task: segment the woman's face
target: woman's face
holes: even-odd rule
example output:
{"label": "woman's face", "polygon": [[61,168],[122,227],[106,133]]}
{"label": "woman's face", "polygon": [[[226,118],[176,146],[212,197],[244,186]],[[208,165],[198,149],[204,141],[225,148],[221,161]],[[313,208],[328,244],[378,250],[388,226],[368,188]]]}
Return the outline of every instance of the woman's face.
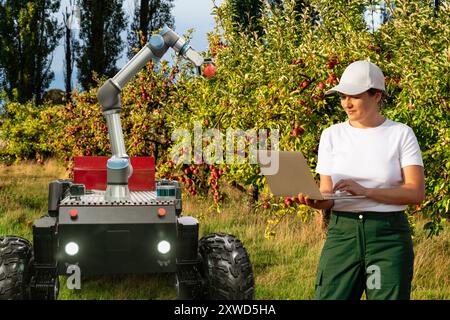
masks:
{"label": "woman's face", "polygon": [[350,121],[354,121],[363,122],[379,115],[379,108],[378,104],[381,98],[381,93],[377,92],[377,93],[371,96],[368,92],[366,92],[356,95],[347,95],[340,92],[341,104],[344,110],[347,114]]}

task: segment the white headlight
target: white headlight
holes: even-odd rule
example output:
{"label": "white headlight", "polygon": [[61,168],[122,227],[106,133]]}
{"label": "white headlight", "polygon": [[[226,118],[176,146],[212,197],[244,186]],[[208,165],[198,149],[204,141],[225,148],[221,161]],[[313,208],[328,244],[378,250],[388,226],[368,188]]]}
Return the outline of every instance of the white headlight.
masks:
{"label": "white headlight", "polygon": [[65,248],[65,252],[69,255],[73,256],[77,254],[79,250],[79,247],[77,243],[74,242],[70,242],[66,244]]}
{"label": "white headlight", "polygon": [[165,240],[158,242],[157,248],[160,253],[165,254],[169,252],[171,248],[171,246],[169,242]]}

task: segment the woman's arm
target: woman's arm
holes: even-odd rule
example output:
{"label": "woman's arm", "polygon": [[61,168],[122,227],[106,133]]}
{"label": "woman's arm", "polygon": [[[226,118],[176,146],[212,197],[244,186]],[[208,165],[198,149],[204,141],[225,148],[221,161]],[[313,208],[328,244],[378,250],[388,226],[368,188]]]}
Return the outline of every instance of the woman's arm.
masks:
{"label": "woman's arm", "polygon": [[404,182],[402,186],[391,188],[365,188],[354,181],[350,179],[340,180],[335,186],[333,191],[340,190],[348,192],[355,195],[362,195],[381,203],[401,205],[412,204],[419,204],[425,199],[425,190],[424,171],[422,166],[414,165],[403,167],[402,172]]}
{"label": "woman's arm", "polygon": [[[298,196],[299,198],[300,203],[305,204],[316,209],[330,209],[332,208],[334,204],[334,200],[312,200],[300,193]],[[320,189],[321,193],[332,193],[333,186],[331,176],[324,175],[320,175]]]}

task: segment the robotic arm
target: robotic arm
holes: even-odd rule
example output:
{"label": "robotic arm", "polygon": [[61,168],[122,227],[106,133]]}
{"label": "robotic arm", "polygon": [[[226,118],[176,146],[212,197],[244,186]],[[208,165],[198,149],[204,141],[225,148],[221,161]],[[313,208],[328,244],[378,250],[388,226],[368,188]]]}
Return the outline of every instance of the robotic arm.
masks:
{"label": "robotic arm", "polygon": [[158,62],[163,55],[167,52],[169,48],[173,48],[177,54],[192,62],[199,70],[204,62],[203,57],[191,48],[188,43],[167,26],[165,26],[160,33],[151,37],[149,41],[112,79],[107,80],[99,90],[97,96],[107,123],[112,151],[112,157],[108,160],[107,167],[107,188],[105,196],[105,201],[127,201],[130,197],[128,186],[128,179],[132,173],[132,168],[125,147],[120,117],[121,105],[120,92],[132,77],[134,76],[151,60]]}

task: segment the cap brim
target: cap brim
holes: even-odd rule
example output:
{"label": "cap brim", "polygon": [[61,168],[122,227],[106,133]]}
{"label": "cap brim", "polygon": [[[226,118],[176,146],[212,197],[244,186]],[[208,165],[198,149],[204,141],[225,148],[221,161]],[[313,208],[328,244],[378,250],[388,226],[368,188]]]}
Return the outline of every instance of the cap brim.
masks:
{"label": "cap brim", "polygon": [[348,95],[357,95],[362,93],[370,89],[370,87],[345,83],[339,83],[338,85],[325,92],[325,95],[331,94],[337,92],[342,93]]}

